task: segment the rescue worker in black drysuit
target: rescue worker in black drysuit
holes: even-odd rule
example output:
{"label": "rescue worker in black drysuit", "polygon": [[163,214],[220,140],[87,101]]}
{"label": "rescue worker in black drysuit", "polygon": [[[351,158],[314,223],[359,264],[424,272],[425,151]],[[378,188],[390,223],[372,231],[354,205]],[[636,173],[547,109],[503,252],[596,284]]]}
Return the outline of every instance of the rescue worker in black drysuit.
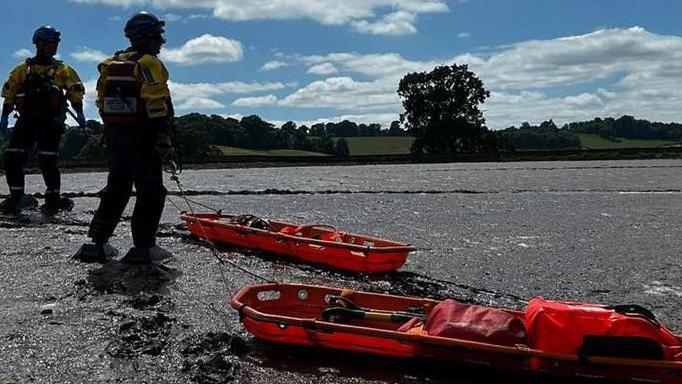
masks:
{"label": "rescue worker in black drysuit", "polygon": [[[84,128],[86,123],[83,107],[84,86],[75,70],[62,62],[54,59],[60,40],[61,33],[51,26],[42,26],[35,31],[32,40],[36,47],[36,55],[15,67],[3,87],[2,94],[4,100],[0,122],[0,134],[10,139],[4,154],[6,177],[11,196],[0,204],[0,210],[4,214],[18,214],[28,196],[24,196],[24,167],[28,156],[36,145],[38,161],[46,186],[45,203],[42,207],[43,212],[52,214],[60,210],[70,210],[74,203],[69,199],[60,197],[61,179],[58,164],[58,148],[65,126],[68,100],[77,114],[76,120],[80,127]],[[15,110],[20,116],[10,134],[8,128],[9,116]]]}
{"label": "rescue worker in black drysuit", "polygon": [[174,151],[171,142],[173,109],[168,86],[169,77],[166,68],[157,57],[165,40],[163,36],[165,23],[152,14],[141,12],[132,16],[125,26],[125,36],[131,41],[131,47],[116,54],[100,63],[98,67],[100,74],[97,86],[97,105],[104,123],[108,158],[109,173],[106,186],[101,196],[100,204],[91,222],[88,235],[93,241],[83,245],[74,258],[84,261],[104,262],[118,253],[108,242],[129,200],[134,184],[136,192],[136,200],[131,223],[134,247],[120,261],[130,264],[142,264],[160,262],[172,255],[156,245],[156,232],[164,206],[167,190],[163,187],[162,166],[173,159]]}

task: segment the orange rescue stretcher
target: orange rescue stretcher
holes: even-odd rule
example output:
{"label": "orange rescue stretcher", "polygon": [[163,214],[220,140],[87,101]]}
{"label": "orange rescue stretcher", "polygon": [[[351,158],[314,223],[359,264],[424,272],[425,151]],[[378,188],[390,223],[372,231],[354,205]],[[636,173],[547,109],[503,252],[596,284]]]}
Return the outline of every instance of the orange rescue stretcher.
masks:
{"label": "orange rescue stretcher", "polygon": [[300,225],[274,220],[266,220],[250,215],[241,215],[217,213],[198,213],[194,215],[185,212],[181,216],[194,236],[214,242],[244,248],[264,251],[293,258],[306,263],[316,264],[347,271],[373,273],[382,273],[397,270],[404,264],[409,253],[415,249],[411,245],[352,233],[342,232],[329,225]]}
{"label": "orange rescue stretcher", "polygon": [[[594,354],[560,353],[539,349],[530,343],[499,343],[474,341],[470,339],[434,336],[427,332],[419,326],[404,328],[408,319],[415,325],[427,317],[440,302],[429,299],[360,292],[327,287],[292,284],[267,284],[243,287],[229,303],[238,311],[244,327],[258,339],[269,342],[348,351],[411,359],[416,358],[466,365],[474,365],[487,369],[518,372],[567,379],[614,382],[682,384],[682,353],[666,358],[624,358]],[[522,323],[528,320],[525,312],[481,306],[477,309],[490,309]],[[672,336],[675,347],[670,347],[670,351],[682,351],[682,336],[675,335],[661,326],[663,334]],[[472,329],[485,328],[486,323],[472,324]],[[561,333],[550,336],[560,339]]]}

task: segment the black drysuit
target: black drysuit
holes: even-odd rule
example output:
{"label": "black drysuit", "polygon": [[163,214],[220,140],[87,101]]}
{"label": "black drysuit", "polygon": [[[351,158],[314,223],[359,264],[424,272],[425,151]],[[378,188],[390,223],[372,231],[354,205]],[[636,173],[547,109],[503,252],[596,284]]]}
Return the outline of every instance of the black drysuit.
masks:
{"label": "black drysuit", "polygon": [[109,168],[109,173],[106,187],[102,192],[100,204],[90,225],[89,236],[95,243],[106,243],[111,236],[130,198],[133,185],[136,192],[136,200],[131,223],[134,247],[151,247],[155,245],[156,233],[163,209],[167,191],[163,185],[162,172],[162,162],[154,147],[156,143],[157,129],[139,125],[111,125],[105,127],[106,140]]}

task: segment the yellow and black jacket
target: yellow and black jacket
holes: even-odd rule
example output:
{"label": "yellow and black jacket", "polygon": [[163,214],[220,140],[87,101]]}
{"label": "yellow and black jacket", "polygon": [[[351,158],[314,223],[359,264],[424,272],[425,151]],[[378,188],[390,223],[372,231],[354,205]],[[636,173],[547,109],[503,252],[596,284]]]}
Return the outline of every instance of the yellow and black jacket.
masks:
{"label": "yellow and black jacket", "polygon": [[96,103],[105,124],[133,124],[140,123],[148,119],[156,119],[171,118],[174,114],[168,85],[169,77],[168,71],[160,60],[155,56],[147,54],[140,54],[131,50],[126,50],[118,53],[100,63],[98,67],[100,74],[97,84],[97,98]]}
{"label": "yellow and black jacket", "polygon": [[85,91],[82,81],[74,69],[60,61],[54,59],[52,64],[46,65],[41,65],[34,63],[33,59],[27,59],[12,70],[8,79],[3,86],[2,95],[5,104],[10,104],[22,115],[30,115],[48,117],[66,114],[66,99],[73,104],[82,104]]}

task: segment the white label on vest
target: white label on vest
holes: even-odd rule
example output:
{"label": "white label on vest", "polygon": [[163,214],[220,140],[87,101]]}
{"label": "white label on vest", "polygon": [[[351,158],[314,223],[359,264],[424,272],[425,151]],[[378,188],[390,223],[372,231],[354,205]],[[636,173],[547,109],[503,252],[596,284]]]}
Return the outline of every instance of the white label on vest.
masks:
{"label": "white label on vest", "polygon": [[103,112],[106,114],[126,114],[137,113],[137,99],[133,97],[129,97],[124,99],[119,97],[104,97]]}

